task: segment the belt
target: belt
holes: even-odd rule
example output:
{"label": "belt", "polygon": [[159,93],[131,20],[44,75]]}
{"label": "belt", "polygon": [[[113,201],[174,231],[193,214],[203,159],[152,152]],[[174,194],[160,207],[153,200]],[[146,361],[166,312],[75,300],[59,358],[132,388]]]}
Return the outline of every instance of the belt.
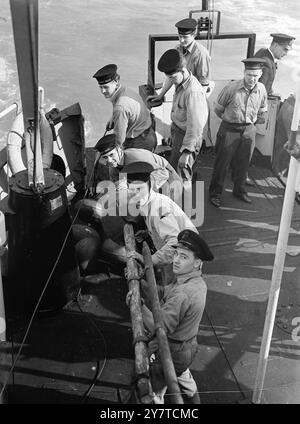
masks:
{"label": "belt", "polygon": [[184,341],[176,340],[168,338],[168,340],[170,343],[177,344],[181,344],[186,342]]}
{"label": "belt", "polygon": [[187,340],[182,340],[182,341],[169,338],[168,339],[168,340],[170,343],[179,344],[187,343],[194,340],[196,337],[197,336],[193,336],[193,337]]}
{"label": "belt", "polygon": [[181,133],[185,134],[186,131],[179,127],[172,121],[171,125],[175,127],[175,129],[180,131]]}
{"label": "belt", "polygon": [[228,122],[224,120],[221,122],[223,122],[227,125],[238,126],[244,126],[253,125],[253,123],[234,123]]}

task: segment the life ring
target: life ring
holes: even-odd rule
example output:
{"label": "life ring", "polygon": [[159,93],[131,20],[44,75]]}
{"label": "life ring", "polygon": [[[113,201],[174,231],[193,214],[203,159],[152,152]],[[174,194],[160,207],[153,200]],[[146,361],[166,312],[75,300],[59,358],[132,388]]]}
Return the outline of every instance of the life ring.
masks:
{"label": "life ring", "polygon": [[[16,117],[9,132],[7,142],[7,161],[11,171],[13,175],[21,171],[26,169],[21,153],[22,143],[24,132],[23,112],[20,112]],[[52,131],[50,125],[45,116],[43,112],[39,112],[40,136],[41,140],[43,168],[50,168],[52,162],[53,154],[53,136]]]}

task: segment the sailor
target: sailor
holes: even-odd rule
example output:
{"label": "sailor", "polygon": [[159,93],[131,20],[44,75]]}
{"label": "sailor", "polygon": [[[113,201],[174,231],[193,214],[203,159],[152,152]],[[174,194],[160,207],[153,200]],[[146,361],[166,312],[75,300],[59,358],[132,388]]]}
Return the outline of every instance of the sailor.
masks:
{"label": "sailor", "polygon": [[[174,169],[166,159],[156,154],[144,149],[130,148],[123,150],[117,142],[115,134],[109,134],[100,138],[94,148],[99,154],[99,162],[108,167],[110,180],[113,181],[118,189],[122,187],[127,190],[127,184],[125,175],[122,171],[123,167],[129,164],[140,161],[146,162],[152,165],[154,170],[151,174],[151,185],[153,190],[161,192],[166,195],[171,195],[173,200],[181,206],[182,184],[181,179]],[[101,182],[99,184],[101,187]]]}
{"label": "sailor", "polygon": [[[127,184],[128,202],[126,210],[123,207],[119,212],[122,216],[108,215],[103,216],[103,208],[89,208],[81,209],[79,217],[84,221],[90,220],[93,226],[100,226],[100,239],[104,243],[102,247],[98,245],[98,251],[102,249],[105,254],[109,254],[114,258],[121,263],[126,263],[126,250],[118,233],[118,240],[109,236],[106,229],[114,225],[119,226],[123,217],[123,227],[126,222],[132,222],[136,232],[142,232],[143,238],[150,238],[155,250],[152,256],[152,261],[154,266],[160,274],[162,283],[165,284],[171,281],[173,277],[172,268],[172,263],[174,251],[173,245],[180,231],[187,228],[197,232],[196,228],[180,207],[167,196],[163,194],[155,192],[152,187],[151,174],[154,169],[150,163],[144,162],[133,162],[123,167],[122,173],[126,174]],[[135,252],[134,257],[141,262],[143,262],[143,257],[139,252]],[[140,242],[144,241],[140,238]]]}
{"label": "sailor", "polygon": [[186,18],[176,23],[175,26],[177,28],[179,41],[180,44],[177,47],[184,57],[186,61],[186,66],[189,71],[198,79],[202,86],[207,87],[209,86],[210,64],[211,59],[208,50],[201,44],[195,41],[195,38],[197,34],[197,21],[192,18]]}
{"label": "sailor", "polygon": [[185,61],[181,53],[175,49],[170,49],[163,54],[159,60],[158,65],[158,69],[166,75],[175,86],[175,91],[173,99],[171,114],[171,141],[172,151],[169,161],[181,177],[188,197],[191,192],[192,185],[193,165],[200,150],[202,143],[203,130],[208,118],[208,111],[207,102],[204,89],[194,75],[186,68]]}
{"label": "sailor", "polygon": [[244,78],[237,81],[231,82],[223,88],[218,97],[215,107],[215,112],[222,120],[217,134],[216,147],[216,157],[212,176],[209,189],[210,201],[215,207],[220,207],[221,203],[221,196],[227,169],[231,160],[234,155],[234,160],[231,164],[233,168],[232,173],[234,186],[233,189],[233,195],[244,202],[251,203],[251,200],[247,194],[245,185],[251,154],[255,141],[256,128],[255,123],[263,122],[265,113],[267,110],[267,94],[264,85],[258,81],[262,74],[263,59],[255,58],[249,58],[242,61],[245,65]]}
{"label": "sailor", "polygon": [[[203,262],[213,260],[213,254],[203,238],[197,233],[186,228],[178,234],[176,242],[173,246],[175,250],[173,258],[173,272],[175,276],[174,282],[164,287],[158,287],[160,300],[161,314],[163,326],[166,332],[180,390],[187,404],[200,404],[200,399],[196,383],[189,368],[197,351],[197,336],[206,301],[207,287],[202,275]],[[145,327],[149,331],[151,340],[148,346],[150,361],[151,380],[154,393],[154,403],[164,403],[164,395],[167,389],[158,350],[158,343],[155,337],[155,326],[151,309],[151,304],[146,283],[143,279],[141,284],[143,304],[142,310]],[[131,296],[130,291],[127,296],[127,305]]]}
{"label": "sailor", "polygon": [[[197,232],[196,228],[188,217],[180,207],[168,197],[153,190],[151,182],[151,174],[154,168],[151,164],[144,162],[135,162],[125,166],[122,170],[127,176],[128,192],[129,196],[128,205],[128,211],[131,216],[138,215],[142,216],[149,234],[157,251],[152,256],[152,260],[154,267],[160,267],[165,265],[172,264],[174,250],[173,245],[180,231],[187,228]],[[143,262],[143,256],[136,252],[135,258]]]}
{"label": "sailor", "polygon": [[154,151],[157,144],[156,134],[153,128],[153,123],[150,111],[139,96],[135,93],[129,93],[127,89],[120,84],[120,77],[117,71],[117,65],[113,64],[109,64],[98,70],[93,76],[97,81],[102,94],[107,99],[112,103],[113,109],[112,116],[106,127],[108,131],[113,129],[117,139],[117,143],[125,149],[130,147],[143,148],[147,150]]}
{"label": "sailor", "polygon": [[277,66],[277,61],[285,57],[292,48],[293,40],[295,40],[295,37],[288,35],[280,33],[274,33],[269,35],[273,38],[269,48],[262,48],[256,52],[255,57],[261,58],[265,60],[264,66],[262,70],[262,75],[259,81],[265,85],[268,95],[279,96],[273,93],[273,89],[272,86],[275,78]]}
{"label": "sailor", "polygon": [[[210,56],[208,50],[201,44],[196,41],[195,38],[197,34],[197,21],[192,18],[187,18],[177,22],[175,26],[178,32],[179,45],[176,47],[183,56],[185,60],[187,70],[191,72],[198,80],[204,88],[206,92],[210,91],[209,85],[210,83],[209,79],[210,71]],[[162,100],[173,84],[173,81],[167,76],[164,82],[164,84],[159,94],[148,96],[147,100],[151,102],[151,100]]]}

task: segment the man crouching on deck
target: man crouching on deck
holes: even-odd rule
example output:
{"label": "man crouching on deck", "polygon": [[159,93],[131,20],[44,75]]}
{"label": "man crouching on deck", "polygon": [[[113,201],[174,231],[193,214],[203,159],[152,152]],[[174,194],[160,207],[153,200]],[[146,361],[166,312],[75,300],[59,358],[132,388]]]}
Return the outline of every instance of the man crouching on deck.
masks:
{"label": "man crouching on deck", "polygon": [[[189,369],[197,351],[197,336],[206,301],[207,286],[202,277],[202,269],[203,261],[211,261],[214,257],[207,244],[198,234],[186,228],[178,234],[173,261],[173,272],[176,278],[174,282],[164,287],[159,287],[160,304],[163,323],[167,336],[180,390],[183,394],[187,404],[200,404],[200,399],[196,383]],[[158,343],[155,337],[149,342],[148,347],[150,358],[151,381],[154,394],[153,400],[155,404],[164,403],[164,398],[167,388],[158,351]],[[146,281],[142,280],[142,294],[144,301],[142,308],[144,325],[151,334],[155,336],[155,328]],[[131,292],[127,296],[127,304],[129,304]]]}

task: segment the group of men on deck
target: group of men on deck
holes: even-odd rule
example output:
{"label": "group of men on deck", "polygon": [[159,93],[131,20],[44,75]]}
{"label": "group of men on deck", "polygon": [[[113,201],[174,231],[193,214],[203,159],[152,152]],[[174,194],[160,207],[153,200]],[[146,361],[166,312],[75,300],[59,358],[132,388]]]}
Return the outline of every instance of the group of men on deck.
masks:
{"label": "group of men on deck", "polygon": [[[158,69],[165,74],[165,80],[159,95],[147,97],[147,106],[138,95],[130,93],[121,83],[116,64],[110,64],[99,69],[94,75],[103,96],[112,103],[112,116],[105,129],[114,132],[102,137],[95,146],[100,164],[108,169],[108,177],[115,189],[116,214],[108,214],[109,196],[103,196],[103,181],[97,181],[96,198],[82,200],[78,206],[79,218],[89,221],[96,231],[91,231],[83,237],[89,240],[90,244],[82,243],[82,230],[77,245],[78,258],[85,258],[80,262],[83,275],[87,272],[91,262],[102,252],[115,257],[122,263],[127,263],[126,250],[122,242],[122,237],[112,238],[105,233],[107,227],[121,228],[128,221],[133,223],[137,237],[150,236],[152,244],[152,261],[157,275],[162,275],[160,288],[163,325],[167,334],[179,385],[188,403],[200,403],[197,386],[189,369],[197,349],[197,334],[205,305],[207,288],[202,276],[202,263],[213,259],[213,255],[190,218],[181,207],[183,194],[192,195],[193,167],[202,145],[203,131],[208,119],[208,106],[207,97],[211,91],[209,51],[196,41],[197,21],[189,17],[176,23],[180,43],[176,48],[167,50],[158,60]],[[281,58],[290,47],[294,38],[281,34],[272,34],[273,42],[270,49],[260,50],[254,58],[243,59],[245,69],[243,79],[229,83],[219,94],[214,111],[222,120],[217,136],[215,164],[209,189],[211,203],[218,208],[221,204],[221,195],[227,170],[231,162],[234,186],[233,194],[242,201],[251,202],[246,190],[248,168],[255,143],[256,123],[262,122],[267,111],[267,102],[275,74],[274,61]],[[152,100],[162,100],[172,85],[175,89],[172,104],[170,138],[171,153],[168,161],[154,152],[157,145],[153,116],[150,111]],[[146,285],[140,287],[145,301],[143,308],[144,324],[149,333],[154,396],[154,402],[162,404],[166,388],[155,337],[155,329]],[[143,257],[138,249],[133,256],[143,266]],[[130,302],[130,293],[126,301]]]}

